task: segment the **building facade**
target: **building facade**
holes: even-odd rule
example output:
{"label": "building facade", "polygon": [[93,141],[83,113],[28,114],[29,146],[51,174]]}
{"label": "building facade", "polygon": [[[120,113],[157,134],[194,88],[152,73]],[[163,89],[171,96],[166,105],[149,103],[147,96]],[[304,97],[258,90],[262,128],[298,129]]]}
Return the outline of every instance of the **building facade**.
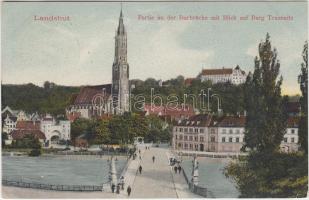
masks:
{"label": "building facade", "polygon": [[233,69],[234,68],[211,69],[203,69],[201,73],[199,74],[198,78],[202,81],[210,81],[214,84],[219,83],[224,83],[229,82],[236,85],[244,83],[246,80],[246,74],[243,70],[242,71],[238,65]]}
{"label": "building facade", "polygon": [[298,117],[293,116],[288,118],[286,134],[285,134],[280,146],[282,151],[287,152],[293,152],[298,151],[298,146],[299,148],[298,141],[299,141],[298,130],[299,122],[300,118]]}
{"label": "building facade", "polygon": [[[246,120],[245,116],[226,116],[218,118],[202,114],[190,117],[190,118],[174,124],[172,132],[173,135],[172,142],[173,149],[178,150],[198,151],[215,152],[230,152],[239,153],[244,144],[245,130],[245,126]],[[299,118],[295,117],[290,117],[288,120],[288,124],[284,138],[280,146],[283,152],[291,152],[298,151],[298,128]]]}
{"label": "building facade", "polygon": [[45,143],[46,146],[50,146],[52,144],[57,144],[61,140],[65,141],[70,140],[70,134],[71,130],[70,121],[66,120],[60,120],[58,123],[52,116],[48,115],[42,119],[40,123],[40,132],[41,130],[44,134],[46,138]]}
{"label": "building facade", "polygon": [[10,133],[14,130],[16,129],[17,119],[17,117],[7,115],[5,119],[3,121],[3,126],[2,131],[9,134]]}

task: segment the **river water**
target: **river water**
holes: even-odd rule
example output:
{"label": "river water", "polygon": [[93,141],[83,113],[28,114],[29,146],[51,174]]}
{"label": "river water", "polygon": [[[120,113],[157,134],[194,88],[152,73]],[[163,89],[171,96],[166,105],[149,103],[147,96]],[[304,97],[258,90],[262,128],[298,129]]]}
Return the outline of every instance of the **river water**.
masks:
{"label": "river water", "polygon": [[[214,158],[198,157],[199,166],[198,170],[199,174],[199,185],[208,188],[208,197],[221,198],[236,198],[240,195],[236,188],[236,184],[230,179],[226,178],[223,172],[224,167],[227,165],[230,160],[225,158]],[[183,157],[183,166],[186,173],[189,179],[191,179],[192,169],[192,157]]]}
{"label": "river water", "polygon": [[[2,156],[2,176],[6,178],[6,179],[34,183],[57,184],[62,185],[101,185],[104,183],[108,182],[109,169],[110,157],[80,156],[44,156],[38,157],[16,156]],[[117,157],[116,166],[117,174],[121,173],[126,163],[126,158],[122,157]]]}

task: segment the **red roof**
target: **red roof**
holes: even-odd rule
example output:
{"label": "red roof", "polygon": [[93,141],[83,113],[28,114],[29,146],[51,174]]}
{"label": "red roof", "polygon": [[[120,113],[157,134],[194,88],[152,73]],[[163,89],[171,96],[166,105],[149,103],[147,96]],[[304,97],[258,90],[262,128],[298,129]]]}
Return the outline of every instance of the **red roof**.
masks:
{"label": "red roof", "polygon": [[39,130],[13,130],[11,133],[12,138],[15,140],[24,138],[25,136],[30,134],[39,139],[41,139],[45,140],[46,138],[44,133]]}
{"label": "red roof", "polygon": [[195,78],[194,78],[189,78],[185,79],[185,83],[184,81],[185,85],[191,85],[194,79],[195,81]]}
{"label": "red roof", "polygon": [[300,119],[299,117],[289,117],[287,123],[287,127],[290,128],[298,128]]}
{"label": "red roof", "polygon": [[192,116],[190,118],[182,121],[178,123],[177,124],[177,121],[175,125],[180,126],[185,126],[202,127],[206,127],[210,125],[212,118],[212,116],[207,114],[200,114]]}
{"label": "red roof", "polygon": [[16,129],[31,130],[40,130],[40,121],[17,121],[16,128]]}
{"label": "red roof", "polygon": [[107,84],[103,85],[93,86],[88,86],[81,88],[80,92],[79,93],[76,97],[74,101],[74,104],[92,104],[92,102],[95,96],[99,94],[103,94],[103,90],[105,90],[105,93],[108,97],[111,93],[111,84]]}
{"label": "red roof", "polygon": [[290,113],[299,113],[300,111],[300,109],[301,107],[299,102],[288,102],[287,105],[287,112]]}
{"label": "red roof", "polygon": [[184,116],[192,116],[194,115],[194,111],[192,106],[187,105],[184,107],[181,106],[181,105],[176,108],[170,108],[166,106],[155,106],[155,104],[152,108],[150,104],[145,104],[144,106],[144,110],[148,112],[149,114],[153,114],[163,116],[179,117]]}
{"label": "red roof", "polygon": [[245,127],[246,121],[246,117],[244,116],[226,116],[222,117],[222,118],[217,121],[219,121],[217,125],[215,126],[222,127]]}
{"label": "red roof", "polygon": [[233,70],[232,68],[223,68],[221,69],[203,69],[201,74],[204,75],[217,75],[228,74],[232,74]]}
{"label": "red roof", "polygon": [[67,113],[66,115],[67,119],[71,122],[73,122],[82,115],[81,114],[80,112],[73,112],[71,113]]}

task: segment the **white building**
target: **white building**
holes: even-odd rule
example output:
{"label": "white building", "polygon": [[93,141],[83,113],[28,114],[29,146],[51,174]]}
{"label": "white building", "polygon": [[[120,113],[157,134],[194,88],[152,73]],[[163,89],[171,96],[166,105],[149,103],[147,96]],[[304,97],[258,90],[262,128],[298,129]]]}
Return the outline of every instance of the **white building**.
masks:
{"label": "white building", "polygon": [[199,74],[198,78],[202,79],[200,80],[203,81],[210,81],[214,84],[218,83],[222,83],[229,82],[233,84],[241,84],[245,82],[247,77],[245,72],[237,65],[234,69],[230,68],[214,69],[203,69],[201,73]]}
{"label": "white building", "polygon": [[10,133],[14,130],[16,129],[17,119],[17,117],[7,115],[3,122],[3,130],[2,128],[3,132],[10,134],[8,133]]}
{"label": "white building", "polygon": [[70,140],[70,133],[71,129],[70,125],[70,121],[66,120],[61,120],[57,123],[54,118],[49,115],[46,116],[46,117],[42,119],[40,125],[40,129],[45,135],[46,139],[46,143],[49,147],[50,144],[55,144],[59,142],[61,140]]}
{"label": "white building", "polygon": [[289,152],[293,152],[298,151],[299,144],[298,146],[299,138],[298,133],[299,119],[301,118],[297,117],[289,117],[287,124],[287,129],[282,142],[280,146],[282,151]]}
{"label": "white building", "polygon": [[[193,116],[188,119],[175,123],[173,129],[173,133],[172,144],[174,149],[179,150],[201,151],[214,152],[240,152],[244,144],[246,116],[225,116],[217,119],[211,116],[202,114]],[[290,117],[288,120],[286,133],[280,146],[281,146],[282,151],[289,152],[298,151],[298,129],[299,117]]]}
{"label": "white building", "polygon": [[219,143],[218,147],[217,152],[240,152],[241,149],[244,143],[244,139],[245,125],[246,120],[245,116],[226,116],[219,120],[219,121],[215,127],[217,127],[218,131],[218,143]]}

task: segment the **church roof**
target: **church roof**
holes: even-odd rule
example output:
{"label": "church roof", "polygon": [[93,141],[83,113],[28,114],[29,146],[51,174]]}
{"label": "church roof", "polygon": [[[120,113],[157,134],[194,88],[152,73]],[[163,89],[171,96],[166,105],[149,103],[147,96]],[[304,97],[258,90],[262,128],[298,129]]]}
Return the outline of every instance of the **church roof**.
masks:
{"label": "church roof", "polygon": [[73,104],[77,105],[92,104],[92,102],[95,96],[98,95],[102,95],[104,90],[107,97],[111,95],[111,84],[107,84],[103,85],[89,86],[82,87],[79,93],[74,100],[74,102]]}

